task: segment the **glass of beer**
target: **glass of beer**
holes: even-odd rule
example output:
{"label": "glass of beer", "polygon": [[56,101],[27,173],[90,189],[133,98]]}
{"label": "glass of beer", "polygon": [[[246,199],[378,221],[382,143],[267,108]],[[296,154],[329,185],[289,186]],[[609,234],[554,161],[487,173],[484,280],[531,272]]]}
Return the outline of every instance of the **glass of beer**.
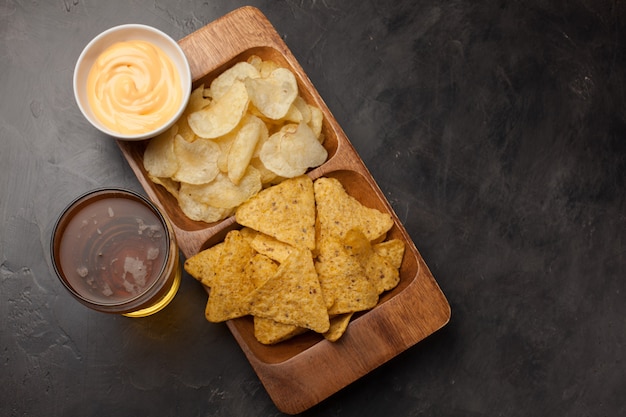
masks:
{"label": "glass of beer", "polygon": [[179,288],[182,272],[175,235],[169,221],[154,204],[144,197],[130,190],[108,188],[91,191],[77,198],[61,214],[54,227],[51,242],[52,265],[60,281],[79,302],[97,311],[135,317],[144,317],[162,310],[173,299]]}

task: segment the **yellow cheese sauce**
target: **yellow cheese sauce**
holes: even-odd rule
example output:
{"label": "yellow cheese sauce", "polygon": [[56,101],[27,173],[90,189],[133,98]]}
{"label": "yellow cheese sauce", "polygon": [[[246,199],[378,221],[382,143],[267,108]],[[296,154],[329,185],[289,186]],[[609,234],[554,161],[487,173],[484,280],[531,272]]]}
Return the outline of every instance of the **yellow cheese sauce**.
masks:
{"label": "yellow cheese sauce", "polygon": [[93,64],[87,79],[87,93],[91,109],[97,118],[108,128],[119,133],[130,135],[146,133],[159,127],[177,112],[183,99],[179,73],[172,61],[159,47],[146,41],[135,40],[116,43],[105,50]]}

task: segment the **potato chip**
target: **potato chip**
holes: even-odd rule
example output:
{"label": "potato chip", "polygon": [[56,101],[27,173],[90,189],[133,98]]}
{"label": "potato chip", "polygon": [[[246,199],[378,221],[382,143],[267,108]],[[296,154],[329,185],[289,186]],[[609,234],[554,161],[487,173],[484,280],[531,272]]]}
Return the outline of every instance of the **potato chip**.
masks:
{"label": "potato chip", "polygon": [[283,118],[277,120],[277,122],[284,123],[296,123],[294,124],[303,123],[309,123],[311,119],[311,111],[308,105],[301,96],[297,96],[287,112]]}
{"label": "potato chip", "polygon": [[247,265],[255,254],[255,252],[237,230],[227,233],[224,243],[215,276],[212,285],[205,312],[207,320],[214,322],[219,322],[246,315],[250,312],[249,298],[254,289],[254,283],[248,275],[243,273]]}
{"label": "potato chip", "polygon": [[239,62],[234,65],[222,73],[216,78],[212,82],[210,85],[210,95],[214,100],[218,100],[226,94],[235,81],[243,81],[247,78],[260,78],[260,73],[254,66],[247,62]]}
{"label": "potato chip", "polygon": [[356,229],[352,229],[347,232],[343,242],[347,251],[356,258],[363,268],[368,279],[376,289],[379,294],[395,287],[399,281],[399,273],[398,269],[394,267],[384,258],[375,252],[370,243],[361,230]]}
{"label": "potato chip", "polygon": [[263,61],[263,59],[256,55],[251,55],[247,60],[246,62],[255,67],[260,74],[260,69],[262,65]]}
{"label": "potato chip", "polygon": [[321,110],[315,106],[309,104],[309,108],[311,115],[309,123],[308,121],[309,126],[320,143],[323,143],[322,127],[323,125],[323,114]]}
{"label": "potato chip", "polygon": [[312,113],[311,107],[306,102],[301,96],[297,96],[292,105],[296,109],[297,109],[301,116],[301,120],[297,122],[307,123],[307,124],[311,121]]}
{"label": "potato chip", "polygon": [[[211,103],[211,99],[205,95],[206,90],[203,84],[193,90],[190,96],[189,101],[185,110],[184,114],[188,115],[189,114],[202,109],[206,107]],[[178,123],[181,121],[179,119]]]}
{"label": "potato chip", "polygon": [[249,100],[246,87],[241,81],[235,80],[233,84],[223,96],[216,100],[213,100],[210,105],[198,111],[191,113],[187,119],[190,127],[198,137],[211,139],[216,138],[226,134],[234,129],[240,122],[247,108]]}
{"label": "potato chip", "polygon": [[250,100],[254,105],[262,114],[271,119],[280,119],[285,116],[298,94],[298,85],[294,74],[289,69],[278,67],[271,72],[267,77],[261,78],[246,78],[244,81],[248,94]]}
{"label": "potato chip", "polygon": [[189,125],[187,119],[190,114],[206,107],[211,103],[211,99],[205,96],[205,89],[203,84],[192,91],[190,95],[188,105],[176,124],[178,127],[178,134],[182,136],[187,142],[193,142],[197,137]]}
{"label": "potato chip", "polygon": [[152,176],[161,178],[174,176],[179,167],[174,148],[174,139],[178,131],[178,125],[174,126],[149,141],[144,153],[143,160],[144,167],[148,173]]}
{"label": "potato chip", "polygon": [[278,132],[272,134],[262,147],[259,156],[264,165],[269,169],[278,175],[289,178],[304,174],[308,168],[316,167],[325,162],[328,155],[327,150],[323,147],[307,124],[301,123],[299,124],[290,124],[285,126]]}
{"label": "potato chip", "polygon": [[345,249],[344,244],[337,238],[331,237],[325,240],[327,247],[324,251],[324,255],[320,255],[315,265],[323,295],[330,315],[366,310],[374,307],[378,301],[378,294],[377,289],[370,281],[362,264]]}
{"label": "potato chip", "polygon": [[258,65],[258,70],[262,78],[266,78],[270,76],[273,71],[281,67],[279,64],[274,61],[270,60],[262,60]]}
{"label": "potato chip", "polygon": [[401,266],[405,250],[405,245],[403,241],[399,239],[393,239],[379,243],[373,245],[373,248],[376,253],[386,259],[394,268],[399,269]]}
{"label": "potato chip", "polygon": [[[240,62],[227,69],[214,79],[209,87],[201,85],[192,90],[187,107],[172,129],[150,141],[144,155],[144,166],[153,182],[161,185],[177,199],[184,214],[194,221],[215,222],[231,215],[233,207],[226,207],[251,191],[256,192],[290,178],[304,174],[309,169],[321,165],[329,155],[322,145],[323,138],[320,134],[323,115],[317,107],[308,103],[299,95],[296,77],[289,69],[281,67],[277,62],[252,55],[244,62]],[[250,177],[244,179],[251,171],[259,176],[261,185]],[[219,179],[217,171],[227,177],[232,185]],[[211,197],[201,195],[205,187],[190,187],[206,185]],[[185,183],[184,195],[180,195],[181,183]],[[270,133],[277,135],[270,140]]]}
{"label": "potato chip", "polygon": [[153,183],[163,186],[172,196],[174,196],[177,200],[179,195],[180,183],[175,181],[168,177],[156,177],[149,174],[148,175],[150,179]]}
{"label": "potato chip", "polygon": [[217,269],[224,244],[223,241],[207,249],[201,251],[186,260],[184,264],[184,269],[194,278],[199,281],[204,285],[210,287],[212,286]]}
{"label": "potato chip", "polygon": [[228,159],[231,147],[237,137],[239,131],[238,127],[228,133],[222,136],[213,140],[219,145],[221,152],[220,156],[218,159],[217,164],[220,171],[228,176]]}
{"label": "potato chip", "polygon": [[197,187],[203,187],[201,186],[182,183],[181,182],[178,194],[178,200],[179,206],[185,215],[192,220],[210,223],[216,222],[230,216],[234,210],[233,208],[226,208],[214,207],[209,204],[201,202],[196,199]]}
{"label": "potato chip", "polygon": [[237,185],[245,173],[258,143],[259,139],[263,136],[267,136],[267,127],[260,119],[254,116],[245,117],[244,123],[238,131],[234,140],[228,151],[227,166],[228,177],[233,183]]}
{"label": "potato chip", "polygon": [[212,182],[205,184],[196,185],[192,184],[186,184],[185,190],[189,195],[189,197],[197,201],[217,208],[230,209],[235,208],[260,191],[262,187],[260,176],[257,170],[252,167],[248,167],[245,174],[238,185],[233,184],[226,175],[220,172]]}
{"label": "potato chip", "polygon": [[259,158],[255,158],[253,157],[250,162],[250,165],[259,171],[261,177],[261,181],[264,186],[280,182],[285,179],[279,176],[265,167],[265,166]]}
{"label": "potato chip", "polygon": [[289,339],[303,333],[308,329],[293,325],[280,323],[270,319],[255,316],[253,320],[255,338],[261,343],[267,345],[272,345]]}
{"label": "potato chip", "polygon": [[184,182],[191,184],[204,184],[209,183],[215,179],[219,172],[217,162],[221,153],[219,145],[208,139],[199,138],[192,142],[188,142],[181,135],[176,135],[174,142],[174,152],[179,165],[177,170],[172,177],[175,181]]}
{"label": "potato chip", "polygon": [[352,317],[354,313],[347,313],[331,317],[330,322],[330,326],[329,330],[325,333],[323,335],[326,340],[333,342],[337,341],[345,332]]}
{"label": "potato chip", "polygon": [[239,206],[236,212],[236,221],[243,226],[247,226],[271,236],[283,242],[296,246],[301,246],[311,249],[315,249],[315,204],[312,181],[306,174],[298,177],[289,179],[269,188],[265,189]]}
{"label": "potato chip", "polygon": [[393,221],[390,215],[375,209],[366,207],[346,192],[340,181],[334,178],[323,177],[314,181],[315,199],[317,206],[317,214],[320,227],[320,234],[344,237],[348,231],[355,228],[361,230],[369,241],[373,240],[385,234],[393,225]]}
{"label": "potato chip", "polygon": [[250,298],[250,313],[255,316],[266,318],[282,323],[307,328],[320,333],[328,331],[330,324],[320,285],[314,265],[311,253],[307,248],[295,248],[293,253],[280,265],[275,275],[253,292]]}

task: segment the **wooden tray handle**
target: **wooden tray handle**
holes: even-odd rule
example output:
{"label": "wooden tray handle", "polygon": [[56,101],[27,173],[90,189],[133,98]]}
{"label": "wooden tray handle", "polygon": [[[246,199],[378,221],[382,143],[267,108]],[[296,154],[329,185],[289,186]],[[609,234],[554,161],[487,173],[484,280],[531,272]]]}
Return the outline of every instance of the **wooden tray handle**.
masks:
{"label": "wooden tray handle", "polygon": [[251,6],[244,6],[225,15],[179,41],[180,45],[185,52],[191,68],[192,81],[196,81],[208,73],[212,72],[225,62],[228,62],[245,51],[254,47],[267,46],[277,49],[282,53],[287,53],[286,46],[271,24],[259,9]]}

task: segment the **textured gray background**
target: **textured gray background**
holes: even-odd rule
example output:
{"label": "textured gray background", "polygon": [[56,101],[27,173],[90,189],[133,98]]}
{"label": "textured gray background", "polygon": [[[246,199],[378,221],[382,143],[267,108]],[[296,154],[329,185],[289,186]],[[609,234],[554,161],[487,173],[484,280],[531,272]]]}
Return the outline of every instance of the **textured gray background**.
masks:
{"label": "textured gray background", "polygon": [[206,296],[199,284],[186,275],[176,300],[163,312],[140,321],[90,312],[69,297],[50,272],[48,247],[51,227],[61,209],[77,195],[99,186],[121,186],[142,191],[115,144],[85,123],[74,102],[71,84],[73,66],[83,46],[100,31],[122,23],[148,23],[179,39],[242,4],[256,5],[267,15],[309,75],[409,231],[452,306],[452,320],[447,327],[309,411],[306,416],[626,416],[626,302],[626,2],[598,0],[556,1],[445,1],[423,0],[384,2],[353,0],[283,1],[89,0],[21,1],[4,0],[0,10],[0,416],[261,416],[280,415],[225,326],[206,323],[203,314]]}

